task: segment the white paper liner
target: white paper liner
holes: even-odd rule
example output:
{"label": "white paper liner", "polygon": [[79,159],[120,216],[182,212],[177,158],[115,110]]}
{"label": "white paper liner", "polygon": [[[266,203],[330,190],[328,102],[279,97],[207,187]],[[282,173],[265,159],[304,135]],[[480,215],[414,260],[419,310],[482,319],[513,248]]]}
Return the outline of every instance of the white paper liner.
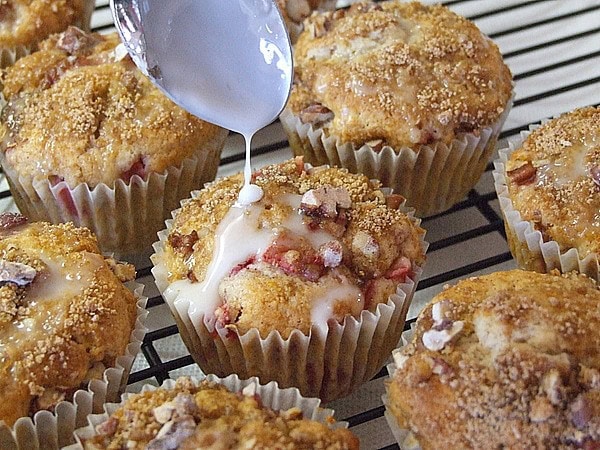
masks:
{"label": "white paper liner", "polygon": [[[302,396],[297,388],[280,388],[274,381],[266,384],[260,384],[259,380],[255,377],[243,381],[234,374],[222,379],[211,374],[206,376],[206,380],[220,384],[233,392],[240,392],[247,386],[254,386],[257,394],[260,398],[263,405],[277,411],[283,411],[296,407],[301,410],[304,418],[325,424],[332,429],[347,428],[349,423],[341,421],[331,422],[330,418],[334,416],[334,410],[320,408],[321,400],[317,398],[307,398]],[[122,403],[108,403],[104,405],[104,413],[88,415],[88,425],[75,431],[76,444],[68,446],[63,450],[78,450],[83,449],[82,440],[89,439],[96,435],[96,426],[102,423],[130,397],[133,393],[124,393],[122,397]],[[160,387],[162,389],[173,389],[175,385],[175,380],[166,379]],[[141,392],[152,391],[159,389],[155,386],[147,384],[142,387]],[[191,377],[194,383],[199,384],[202,379]]]}
{"label": "white paper liner", "polygon": [[521,146],[523,142],[530,133],[551,119],[545,119],[539,124],[529,125],[529,131],[523,131],[516,138],[509,140],[508,147],[503,148],[498,151],[498,158],[494,163],[493,175],[495,188],[499,201],[504,220],[508,243],[512,254],[520,267],[529,270],[546,273],[556,268],[563,273],[575,270],[600,282],[600,269],[597,253],[591,253],[582,258],[575,247],[562,252],[557,241],[544,241],[542,233],[534,228],[532,223],[522,219],[520,212],[516,210],[508,192],[505,167],[511,153]]}
{"label": "white paper liner", "polygon": [[[345,396],[370,379],[382,368],[401,335],[406,316],[423,268],[417,268],[412,279],[408,278],[386,302],[378,305],[375,313],[363,309],[359,318],[347,316],[342,324],[328,324],[326,329],[316,326],[312,326],[308,336],[295,329],[286,340],[275,330],[262,339],[257,329],[252,329],[242,335],[225,328],[210,329],[203,320],[193,324],[188,316],[189,298],[179,298],[176,292],[168,290],[167,269],[162,255],[167,237],[173,223],[172,219],[166,221],[166,229],[158,233],[159,241],[154,244],[155,253],[151,256],[154,266],[152,271],[157,287],[172,312],[185,345],[204,373],[212,373],[222,377],[235,373],[243,379],[256,376],[263,382],[276,381],[282,387],[297,387],[304,396],[320,398],[326,402]],[[414,209],[401,206],[400,210],[405,213],[418,225],[421,221],[413,217]],[[422,246],[425,253],[428,245],[422,237]],[[194,191],[191,198],[198,196],[199,191]],[[177,215],[178,210],[173,212],[173,217]]]}
{"label": "white paper liner", "polygon": [[12,428],[0,421],[0,449],[6,450],[11,449],[19,450],[38,449],[54,450],[74,442],[73,433],[75,429],[86,425],[87,416],[92,413],[101,413],[103,404],[110,401],[118,401],[121,394],[124,390],[133,362],[141,347],[142,342],[147,329],[145,324],[148,312],[145,308],[147,301],[147,297],[143,296],[144,285],[136,282],[129,282],[125,285],[134,293],[137,299],[137,318],[125,354],[117,358],[114,367],[105,369],[102,380],[95,379],[90,381],[86,390],[82,389],[75,392],[72,402],[64,401],[57,405],[54,413],[47,411],[41,411],[35,414],[33,418],[23,417],[17,420]]}
{"label": "white paper liner", "polygon": [[72,221],[75,225],[89,228],[96,236],[103,252],[113,253],[117,259],[133,262],[139,257],[149,256],[158,231],[162,229],[171,211],[179,207],[180,200],[186,198],[192,190],[201,188],[207,182],[215,178],[222,149],[229,131],[222,129],[211,141],[206,143],[191,157],[185,159],[179,167],[170,167],[163,173],[150,173],[145,181],[135,174],[128,185],[120,178],[112,188],[103,183],[91,188],[83,182],[72,189],[63,181],[53,186],[46,178],[40,179],[17,174],[3,156],[2,164],[15,202],[23,214],[33,221],[47,221],[56,223]]}
{"label": "white paper liner", "polygon": [[386,390],[386,393],[382,396],[382,400],[385,407],[384,415],[389,426],[401,450],[420,450],[421,448],[415,436],[411,430],[400,427],[396,419],[389,408],[388,384],[394,376],[397,367],[394,362],[393,356],[411,341],[414,335],[416,327],[416,322],[412,322],[410,329],[402,333],[401,338],[400,346],[392,351],[392,362],[386,366],[389,376],[384,382]]}
{"label": "white paper liner", "polygon": [[[18,59],[28,55],[34,51],[37,50],[39,42],[36,42],[29,45],[16,45],[12,47],[8,47],[0,48],[0,68],[6,68],[13,65]],[[90,31],[91,17],[95,8],[95,0],[84,0],[84,10],[81,19],[75,21],[72,25],[76,26],[86,31]],[[43,28],[41,31],[44,32]]]}
{"label": "white paper liner", "polygon": [[449,146],[442,143],[433,146],[421,145],[412,148],[404,147],[398,150],[387,146],[376,152],[368,143],[359,148],[351,143],[345,143],[333,136],[327,136],[321,128],[314,129],[311,124],[305,124],[287,108],[280,114],[280,121],[288,137],[290,145],[295,154],[305,156],[305,161],[316,166],[324,164],[345,168],[354,173],[361,173],[381,181],[382,185],[390,188],[407,198],[407,206],[414,208],[417,216],[424,217],[445,211],[465,197],[478,181],[485,169],[495,149],[497,138],[512,106],[512,97],[502,114],[494,124],[481,130],[479,136],[472,133],[461,133]]}

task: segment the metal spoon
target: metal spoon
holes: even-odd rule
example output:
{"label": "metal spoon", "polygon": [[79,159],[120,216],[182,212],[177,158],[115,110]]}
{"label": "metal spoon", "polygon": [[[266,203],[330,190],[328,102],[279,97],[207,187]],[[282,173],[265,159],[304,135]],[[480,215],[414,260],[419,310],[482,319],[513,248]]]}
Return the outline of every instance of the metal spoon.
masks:
{"label": "metal spoon", "polygon": [[168,96],[179,105],[202,119],[249,136],[275,119],[284,107],[291,89],[292,73],[292,52],[289,37],[282,18],[274,0],[109,0],[115,24],[126,48],[137,66]]}

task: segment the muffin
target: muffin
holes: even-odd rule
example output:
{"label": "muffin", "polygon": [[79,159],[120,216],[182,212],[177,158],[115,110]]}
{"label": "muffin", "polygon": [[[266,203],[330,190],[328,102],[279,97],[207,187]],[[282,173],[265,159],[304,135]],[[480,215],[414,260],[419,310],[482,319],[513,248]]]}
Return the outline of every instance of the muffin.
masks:
{"label": "muffin", "polygon": [[430,215],[447,209],[463,198],[479,179],[493,151],[499,133],[512,103],[512,77],[496,45],[471,22],[440,5],[433,6],[392,0],[375,3],[359,2],[344,10],[314,14],[305,21],[305,28],[294,47],[294,82],[288,103],[280,117],[294,153],[313,165],[330,164],[379,179],[383,185],[406,197],[408,206],[415,208],[418,216]]}
{"label": "muffin", "polygon": [[600,292],[594,280],[575,272],[565,275],[512,270],[463,280],[441,292],[427,305],[419,316],[413,338],[407,346],[394,352],[395,366],[387,383],[387,407],[392,428],[410,433],[423,449],[509,448],[514,449],[549,448],[596,448],[600,443]]}
{"label": "muffin", "polygon": [[289,33],[292,42],[296,41],[302,29],[304,20],[314,11],[321,11],[334,10],[336,5],[336,0],[276,0],[276,3],[281,13]]}
{"label": "muffin", "polygon": [[5,0],[0,3],[0,67],[4,68],[13,64],[16,60],[38,49],[38,44],[52,34],[62,32],[70,26],[75,26],[89,30],[91,18],[95,5],[95,0]]}
{"label": "muffin", "polygon": [[107,413],[99,418],[91,418],[91,427],[77,432],[82,449],[95,450],[113,448],[143,449],[147,448],[192,449],[212,447],[215,442],[219,442],[219,448],[235,449],[250,448],[336,449],[359,449],[358,438],[340,424],[333,421],[332,410],[318,410],[319,400],[302,398],[296,389],[281,390],[273,383],[266,386],[259,385],[255,379],[242,382],[236,377],[220,380],[214,377],[200,381],[184,377],[174,382],[170,379],[160,388],[152,388],[127,396],[120,405],[107,405]]}
{"label": "muffin", "polygon": [[[141,342],[142,325],[137,320],[143,317],[143,299],[139,288],[134,294],[123,283],[135,279],[135,271],[132,265],[118,262],[101,254],[94,236],[86,228],[78,228],[70,223],[56,225],[43,222],[28,222],[24,216],[14,213],[0,214],[0,347],[2,355],[0,364],[0,428],[12,427],[19,418],[31,417],[44,410],[54,412],[62,401],[71,401],[76,390],[87,388],[90,380],[100,380],[105,383],[104,389],[109,398],[116,398]],[[109,385],[105,384],[116,375],[106,373],[116,367],[119,377]],[[70,423],[76,418],[71,415],[63,419]]]}
{"label": "muffin", "polygon": [[22,59],[5,71],[3,78],[3,95],[7,102],[1,118],[4,135],[0,146],[1,160],[16,203],[21,212],[33,220],[47,220],[55,223],[71,221],[78,225],[90,228],[97,236],[101,249],[119,257],[151,251],[151,246],[170,211],[178,207],[180,200],[215,176],[227,130],[197,119],[173,103],[136,68],[115,33],[106,35],[84,33],[73,26],[62,34],[54,35],[40,44],[40,50]]}
{"label": "muffin", "polygon": [[155,246],[153,273],[158,287],[173,313],[190,352],[205,373],[214,373],[221,377],[235,372],[242,378],[257,376],[264,382],[275,380],[283,387],[296,386],[305,396],[317,396],[325,401],[345,395],[378,372],[398,341],[409,304],[425,258],[424,232],[413,217],[400,206],[398,196],[385,196],[375,181],[335,168],[305,166],[300,158],[262,168],[253,174],[253,181],[263,189],[263,199],[247,207],[235,203],[244,178],[240,174],[221,179],[198,192],[177,211]]}
{"label": "muffin", "polygon": [[558,269],[563,272],[577,270],[599,281],[598,257],[600,250],[600,158],[600,107],[586,107],[569,112],[536,126],[531,126],[529,132],[524,132],[506,148],[500,150],[494,171],[495,185],[504,218],[508,243],[514,258],[522,268],[543,272]]}

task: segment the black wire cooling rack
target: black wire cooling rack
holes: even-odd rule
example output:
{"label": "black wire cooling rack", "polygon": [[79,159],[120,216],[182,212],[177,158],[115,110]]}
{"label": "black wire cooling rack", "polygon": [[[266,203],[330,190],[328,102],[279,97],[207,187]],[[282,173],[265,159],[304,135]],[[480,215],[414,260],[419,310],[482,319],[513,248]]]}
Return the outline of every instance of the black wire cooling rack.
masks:
{"label": "black wire cooling rack", "polygon": [[[513,72],[516,95],[513,107],[500,138],[500,144],[528,129],[528,125],[578,107],[600,104],[600,0],[552,0],[548,1],[484,0],[455,0],[442,3],[473,21],[498,44],[507,63]],[[481,180],[465,199],[444,213],[424,219],[422,225],[427,231],[426,239],[430,244],[425,272],[417,288],[406,327],[412,323],[422,306],[447,283],[452,283],[467,276],[515,267],[506,244],[505,233],[491,174],[491,161]],[[178,331],[154,285],[149,264],[138,268],[138,280],[146,285],[150,327],[129,379],[129,390],[138,390],[142,383],[160,384],[166,379],[190,371],[199,371],[178,336]],[[386,424],[381,396],[384,392],[383,381],[388,374],[384,367],[371,381],[350,396],[326,405],[336,410],[336,419],[348,421],[351,428],[361,439],[361,449],[389,449],[398,448]],[[292,155],[279,123],[275,122],[260,132],[254,139],[253,162],[254,167],[287,159]],[[242,170],[244,149],[241,137],[231,132],[222,156],[218,177]],[[92,20],[92,29],[102,33],[114,31],[108,0],[98,0]],[[0,190],[0,200],[10,203],[10,191]]]}

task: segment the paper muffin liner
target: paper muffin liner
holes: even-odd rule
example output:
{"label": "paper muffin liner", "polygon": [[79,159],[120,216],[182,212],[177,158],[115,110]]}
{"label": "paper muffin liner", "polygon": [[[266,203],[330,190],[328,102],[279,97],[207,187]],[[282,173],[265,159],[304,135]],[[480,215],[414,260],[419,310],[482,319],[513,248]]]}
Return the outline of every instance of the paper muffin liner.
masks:
{"label": "paper muffin liner", "polygon": [[[35,42],[27,45],[22,44],[9,47],[4,47],[0,48],[0,68],[6,68],[13,65],[17,60],[37,50],[39,42]],[[84,0],[84,10],[81,18],[75,21],[72,25],[76,26],[86,31],[90,31],[91,25],[91,19],[95,6],[95,0]]]}
{"label": "paper muffin liner", "polygon": [[551,119],[546,119],[539,124],[530,125],[528,131],[522,131],[520,135],[508,142],[508,146],[498,151],[498,158],[494,163],[494,183],[504,221],[508,244],[511,252],[520,267],[529,270],[546,273],[556,269],[563,273],[576,270],[600,282],[600,268],[597,253],[591,253],[581,258],[576,248],[572,248],[561,251],[559,243],[553,240],[544,241],[542,233],[534,228],[532,223],[522,218],[520,212],[515,208],[508,191],[506,176],[506,164],[512,152],[521,146],[524,141],[532,132]]}
{"label": "paper muffin liner", "polygon": [[146,309],[147,297],[143,295],[144,285],[133,281],[125,284],[134,293],[137,300],[137,317],[125,354],[117,358],[114,367],[107,368],[104,372],[102,379],[95,379],[90,381],[86,389],[79,389],[74,393],[72,401],[63,401],[57,405],[54,412],[44,411],[37,412],[33,417],[22,417],[11,427],[0,421],[0,448],[20,450],[31,449],[39,449],[52,450],[61,448],[74,442],[73,432],[78,428],[86,425],[87,416],[92,413],[101,413],[103,404],[107,402],[116,402],[125,388],[129,374],[135,358],[139,351],[147,329],[145,324],[148,312]]}
{"label": "paper muffin liner", "polygon": [[[206,380],[223,385],[230,391],[239,392],[251,385],[260,398],[263,405],[277,411],[283,411],[296,407],[301,410],[304,418],[322,423],[332,429],[347,428],[349,423],[341,421],[332,422],[331,418],[334,414],[333,410],[320,407],[321,399],[303,397],[297,388],[280,388],[274,381],[262,385],[256,377],[245,380],[240,379],[237,375],[233,374],[224,378],[220,378],[212,374],[205,377]],[[79,450],[83,448],[82,441],[91,438],[96,435],[96,427],[102,423],[130,397],[135,394],[126,393],[122,395],[122,403],[108,403],[104,405],[104,413],[88,415],[88,425],[75,431],[75,436],[77,443],[67,447],[63,450]],[[175,380],[166,379],[160,387],[162,389],[173,389],[175,385]],[[152,385],[147,384],[142,387],[141,392],[153,391],[159,388]],[[192,381],[198,385],[203,379],[191,377]]]}
{"label": "paper muffin liner", "polygon": [[149,257],[158,231],[162,229],[171,211],[179,207],[180,200],[188,197],[192,190],[201,188],[205,183],[214,179],[218,168],[221,153],[228,131],[223,128],[215,138],[205,144],[191,157],[187,158],[177,167],[170,167],[163,173],[151,173],[144,180],[135,174],[127,184],[119,178],[112,187],[102,183],[92,188],[83,182],[71,189],[65,181],[52,186],[47,178],[37,179],[31,176],[17,174],[2,155],[1,161],[15,202],[22,213],[31,220],[58,223],[72,221],[75,225],[89,228],[96,236],[103,252],[113,253],[116,258],[134,262]]}
{"label": "paper muffin liner", "polygon": [[386,145],[379,151],[366,143],[359,148],[351,143],[340,141],[336,136],[327,136],[322,128],[315,128],[310,124],[305,124],[287,108],[280,114],[280,120],[295,155],[303,155],[306,162],[316,165],[326,164],[345,168],[354,173],[363,173],[369,177],[378,179],[382,184],[407,198],[407,205],[415,209],[417,216],[424,217],[445,211],[464,198],[475,185],[481,176],[494,152],[498,136],[512,106],[512,98],[496,122],[491,126],[481,129],[478,135],[471,133],[461,133],[448,145],[441,143],[396,149]]}
{"label": "paper muffin liner", "polygon": [[400,346],[392,351],[392,362],[386,366],[389,376],[384,382],[386,393],[382,396],[382,400],[385,407],[384,415],[391,431],[401,450],[422,450],[414,434],[408,429],[400,427],[395,417],[390,410],[389,405],[388,385],[393,378],[397,368],[394,362],[393,356],[397,353],[413,339],[416,327],[416,322],[412,322],[410,329],[402,333],[401,338]]}
{"label": "paper muffin liner", "polygon": [[[188,314],[189,298],[178,298],[177,292],[168,289],[167,269],[163,261],[162,254],[173,220],[167,220],[165,229],[158,234],[160,240],[154,244],[155,253],[152,257],[154,264],[152,271],[157,287],[173,314],[182,338],[190,353],[204,373],[212,373],[222,377],[234,373],[243,379],[255,376],[263,382],[276,381],[282,387],[297,387],[304,396],[320,398],[326,402],[345,396],[370,379],[383,367],[392,350],[396,347],[404,326],[406,315],[423,269],[417,268],[413,276],[398,286],[396,294],[390,296],[387,302],[378,304],[375,313],[364,309],[358,319],[348,315],[342,323],[328,324],[326,328],[313,325],[308,336],[295,329],[286,340],[276,330],[263,339],[256,328],[242,334],[230,329],[209,327],[203,319],[193,324]],[[400,210],[406,213],[417,225],[421,222],[413,216],[414,209],[401,206]],[[427,244],[422,236],[422,245],[425,252]],[[192,193],[192,199],[198,195],[197,191]]]}

